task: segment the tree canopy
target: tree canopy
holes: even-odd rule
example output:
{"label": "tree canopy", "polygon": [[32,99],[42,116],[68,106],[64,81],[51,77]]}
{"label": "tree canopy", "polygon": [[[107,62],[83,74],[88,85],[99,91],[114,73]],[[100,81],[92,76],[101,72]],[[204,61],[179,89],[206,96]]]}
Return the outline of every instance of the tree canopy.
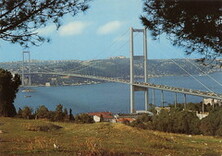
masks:
{"label": "tree canopy", "polygon": [[40,36],[36,32],[37,29],[46,26],[47,23],[52,22],[56,24],[57,28],[59,28],[61,24],[61,19],[64,15],[68,14],[75,15],[80,12],[82,12],[89,8],[88,2],[92,0],[0,0],[0,39],[14,43],[18,43],[25,47],[32,45],[39,45],[47,39]]}
{"label": "tree canopy", "polygon": [[222,36],[222,20],[221,16],[222,8],[222,0],[144,0],[144,8],[143,6],[144,13],[141,18],[143,25],[147,27],[152,32],[152,36],[156,39],[160,35],[165,33],[175,46],[184,47],[186,54],[198,53],[204,57],[200,60],[204,62],[208,60],[213,60],[221,56],[222,52],[222,44],[221,40]]}
{"label": "tree canopy", "polygon": [[0,69],[0,116],[14,116],[16,115],[16,111],[14,106],[13,103],[16,96],[17,91],[18,93],[18,88],[21,83],[19,75],[17,75],[17,74],[13,76],[10,72],[6,70]]}

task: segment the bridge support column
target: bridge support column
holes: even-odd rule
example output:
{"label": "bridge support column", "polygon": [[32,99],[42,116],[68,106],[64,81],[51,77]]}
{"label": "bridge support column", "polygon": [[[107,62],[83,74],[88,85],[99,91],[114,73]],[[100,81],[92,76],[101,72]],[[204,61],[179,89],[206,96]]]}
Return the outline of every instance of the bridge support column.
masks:
{"label": "bridge support column", "polygon": [[204,107],[205,103],[204,105],[204,100],[201,101],[203,101],[202,104],[202,112],[204,113],[205,112]]}
{"label": "bridge support column", "polygon": [[132,85],[130,85],[130,113],[134,113],[135,111],[135,103],[134,105],[135,101],[135,93],[134,86]]}
{"label": "bridge support column", "polygon": [[155,105],[155,89],[153,89],[153,105]]}
{"label": "bridge support column", "polygon": [[[144,82],[148,83],[147,65],[147,33],[146,28],[142,29],[136,29],[130,28],[130,113],[134,113],[135,111],[135,91],[144,91],[144,102],[145,108],[144,108],[147,112],[148,108],[149,97],[148,92],[148,88],[137,87],[134,83],[134,60],[136,60],[143,59],[144,75]],[[134,53],[134,43],[133,34],[134,32],[138,32],[143,33],[143,56],[135,56]]]}
{"label": "bridge support column", "polygon": [[28,62],[27,60],[28,66],[27,65],[28,68],[28,86],[31,86],[31,76],[30,71],[31,73],[30,62],[31,62],[30,57],[30,52],[28,51],[23,51],[22,54],[22,86],[26,85],[25,84],[25,76],[24,72],[25,68],[24,65],[25,67],[25,54],[29,55],[28,56]]}
{"label": "bridge support column", "polygon": [[187,102],[186,95],[185,93],[184,95],[184,109],[186,109]]}
{"label": "bridge support column", "polygon": [[162,107],[164,107],[164,93],[162,89],[161,91],[161,95],[162,103]]}
{"label": "bridge support column", "polygon": [[213,111],[215,107],[215,99],[213,99],[212,101]]}
{"label": "bridge support column", "polygon": [[177,106],[177,93],[175,93],[175,109]]}
{"label": "bridge support column", "polygon": [[145,111],[148,111],[148,103],[149,99],[148,101],[149,95],[148,94],[148,90],[147,88],[145,92],[144,90],[144,100],[145,104],[144,102],[145,106]]}

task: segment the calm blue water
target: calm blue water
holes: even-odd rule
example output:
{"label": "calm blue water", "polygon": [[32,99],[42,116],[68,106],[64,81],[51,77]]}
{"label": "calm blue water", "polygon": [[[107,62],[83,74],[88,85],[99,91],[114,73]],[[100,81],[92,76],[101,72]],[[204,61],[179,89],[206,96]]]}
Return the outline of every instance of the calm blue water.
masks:
{"label": "calm blue water", "polygon": [[[16,99],[14,103],[17,109],[25,106],[29,106],[35,109],[41,105],[45,105],[47,107],[51,110],[55,109],[56,105],[61,104],[67,109],[71,108],[74,114],[85,112],[104,111],[109,111],[117,113],[121,112],[124,113],[129,113],[129,86],[125,84],[115,83],[102,83],[104,84],[84,85],[80,86],[48,87],[32,87],[36,92],[26,93],[19,91]],[[174,77],[167,77],[155,78],[149,79],[151,83],[162,84],[179,87],[202,90],[207,90],[197,82],[193,80],[193,78],[186,76],[176,76]],[[197,76],[199,80],[203,82],[204,84],[215,92],[222,93],[222,87],[207,77],[205,76]],[[136,92],[136,109],[140,110],[144,109],[144,103],[143,92]],[[166,105],[174,102],[174,93],[164,92],[164,97]],[[187,95],[187,102],[201,102],[202,98]],[[161,105],[160,91],[156,90],[155,93],[155,99],[156,105]],[[222,84],[222,72],[212,74],[210,75]],[[178,94],[178,102],[183,102],[183,95]],[[153,90],[149,90],[150,98],[149,100],[151,104],[153,100],[151,95]],[[24,95],[31,95],[31,98],[25,98]]]}

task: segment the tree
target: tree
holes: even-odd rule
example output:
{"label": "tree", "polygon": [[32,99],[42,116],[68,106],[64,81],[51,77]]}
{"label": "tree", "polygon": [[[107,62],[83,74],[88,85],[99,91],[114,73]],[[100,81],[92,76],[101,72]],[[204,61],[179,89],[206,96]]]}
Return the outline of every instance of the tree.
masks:
{"label": "tree", "polygon": [[2,0],[0,3],[1,12],[0,10],[0,38],[6,41],[13,43],[18,43],[25,47],[32,45],[38,45],[46,40],[44,37],[39,36],[35,31],[39,28],[44,27],[49,23],[55,23],[58,29],[61,25],[61,19],[64,15],[68,14],[75,15],[80,12],[83,12],[89,8],[88,4],[90,0]]}
{"label": "tree", "polygon": [[160,34],[166,33],[174,45],[182,47],[186,49],[185,51],[187,55],[197,52],[203,56],[203,59],[200,59],[203,63],[216,58],[222,54],[221,46],[222,46],[221,38],[222,34],[221,24],[221,10],[222,0],[214,0],[210,1],[204,0],[150,0],[144,0],[144,14],[141,18],[143,25],[147,27],[152,32],[152,36],[156,39]]}
{"label": "tree", "polygon": [[63,107],[60,103],[59,105],[57,105],[55,113],[55,121],[63,121],[64,119],[65,114],[63,112]]}
{"label": "tree", "polygon": [[22,111],[22,118],[29,119],[31,118],[32,114],[32,109],[29,107],[27,106],[23,108]]}
{"label": "tree", "polygon": [[69,112],[69,121],[74,121],[75,120],[73,114],[72,113],[72,109],[70,107]]}
{"label": "tree", "polygon": [[66,108],[64,108],[64,115],[67,116],[68,116],[68,112]]}
{"label": "tree", "polygon": [[64,109],[63,114],[64,118],[63,116],[63,121],[64,121],[68,122],[69,120],[68,110],[65,108]]}
{"label": "tree", "polygon": [[22,109],[20,108],[19,107],[17,115],[16,116],[16,117],[21,118],[22,118]]}
{"label": "tree", "polygon": [[16,110],[13,104],[15,97],[16,99],[16,94],[18,91],[19,86],[21,83],[20,76],[16,74],[13,76],[9,71],[2,69],[0,69],[0,116],[12,117],[16,115]]}
{"label": "tree", "polygon": [[41,106],[36,110],[36,114],[37,118],[48,118],[49,116],[49,112],[48,108],[43,105]]}

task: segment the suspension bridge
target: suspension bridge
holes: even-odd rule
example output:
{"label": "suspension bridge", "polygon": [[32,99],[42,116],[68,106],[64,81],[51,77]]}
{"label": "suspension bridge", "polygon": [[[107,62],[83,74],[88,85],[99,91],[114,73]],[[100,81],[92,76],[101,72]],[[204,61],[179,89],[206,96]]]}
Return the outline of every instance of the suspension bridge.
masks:
{"label": "suspension bridge", "polygon": [[[156,90],[160,90],[162,94],[161,93],[161,97],[163,105],[164,105],[164,91],[176,93],[175,96],[175,103],[177,100],[177,93],[183,94],[184,96],[184,105],[185,107],[187,102],[186,97],[188,95],[197,96],[205,98],[209,98],[213,99],[222,100],[222,94],[217,93],[213,92],[210,90],[201,82],[196,78],[190,74],[188,72],[188,74],[210,91],[208,91],[195,90],[191,89],[174,87],[165,85],[161,85],[150,83],[149,84],[148,77],[148,70],[147,45],[147,30],[145,29],[136,29],[130,28],[130,41],[129,39],[130,45],[130,80],[127,80],[119,78],[105,77],[94,75],[81,74],[77,73],[55,72],[31,72],[29,64],[28,67],[28,73],[24,73],[24,55],[28,54],[28,61],[30,64],[30,52],[26,51],[23,52],[23,57],[22,78],[22,84],[24,87],[24,75],[28,75],[29,77],[29,85],[31,85],[31,74],[35,74],[56,75],[63,76],[77,77],[82,78],[98,80],[111,82],[128,84],[130,87],[130,112],[133,113],[136,111],[135,108],[135,92],[139,91],[143,91],[144,93],[144,102],[145,110],[148,110],[149,97],[149,93],[148,95],[150,89]],[[143,54],[141,55],[135,55],[134,48],[134,33],[142,33],[143,35]],[[142,82],[136,81],[135,76],[135,60],[141,60],[143,63],[143,71],[144,69],[143,76],[144,78]],[[218,81],[217,83],[221,85]],[[181,69],[185,70],[186,73],[186,69]],[[153,96],[155,96],[154,93]]]}

